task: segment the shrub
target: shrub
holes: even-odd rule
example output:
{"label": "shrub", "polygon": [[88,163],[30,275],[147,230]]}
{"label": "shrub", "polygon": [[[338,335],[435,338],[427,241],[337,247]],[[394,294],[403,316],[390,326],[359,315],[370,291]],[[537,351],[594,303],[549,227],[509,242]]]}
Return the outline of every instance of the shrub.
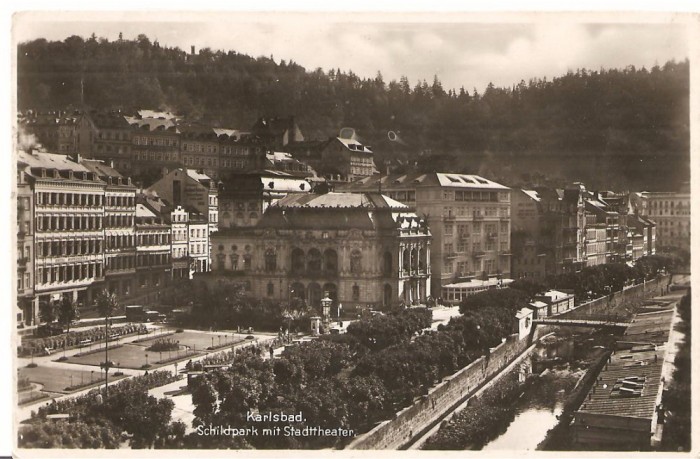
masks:
{"label": "shrub", "polygon": [[154,352],[161,352],[177,350],[180,348],[179,342],[168,338],[161,338],[156,340],[151,346],[146,349]]}

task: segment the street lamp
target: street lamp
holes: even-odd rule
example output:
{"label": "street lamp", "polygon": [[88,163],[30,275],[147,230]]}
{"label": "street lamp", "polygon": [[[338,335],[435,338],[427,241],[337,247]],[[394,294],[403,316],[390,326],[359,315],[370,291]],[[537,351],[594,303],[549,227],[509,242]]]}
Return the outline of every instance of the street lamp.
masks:
{"label": "street lamp", "polygon": [[339,303],[338,306],[338,325],[342,324],[341,323],[342,304],[343,303]]}
{"label": "street lamp", "polygon": [[145,354],[146,361],[146,365],[148,365],[148,354]]}
{"label": "street lamp", "polygon": [[333,301],[329,296],[329,292],[327,290],[325,293],[325,298],[321,299],[323,318],[324,324],[327,324],[330,320],[330,308]]}

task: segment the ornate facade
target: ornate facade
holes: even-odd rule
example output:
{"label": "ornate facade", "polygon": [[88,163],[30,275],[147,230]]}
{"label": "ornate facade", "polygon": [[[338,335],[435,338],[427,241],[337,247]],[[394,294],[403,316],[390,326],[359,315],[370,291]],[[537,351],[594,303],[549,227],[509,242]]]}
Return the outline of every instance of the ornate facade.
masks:
{"label": "ornate facade", "polygon": [[420,218],[407,206],[377,193],[328,193],[324,194],[292,194],[271,205],[255,227],[222,230],[213,236],[212,271],[218,281],[243,282],[253,296],[284,301],[299,297],[317,308],[326,291],[334,301],[334,312],[340,303],[346,311],[368,308],[384,308],[401,303],[416,304],[425,302],[430,293],[430,232],[424,219]]}

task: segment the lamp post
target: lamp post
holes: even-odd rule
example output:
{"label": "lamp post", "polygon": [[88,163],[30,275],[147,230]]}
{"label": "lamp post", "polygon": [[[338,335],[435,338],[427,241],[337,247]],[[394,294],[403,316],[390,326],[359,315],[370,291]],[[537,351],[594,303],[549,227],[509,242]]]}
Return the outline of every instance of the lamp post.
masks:
{"label": "lamp post", "polygon": [[342,304],[343,303],[339,303],[338,306],[338,318],[338,324],[340,327],[341,322]]}
{"label": "lamp post", "polygon": [[330,308],[333,301],[329,296],[329,292],[325,291],[325,298],[321,299],[323,319],[324,325],[328,324],[330,320]]}

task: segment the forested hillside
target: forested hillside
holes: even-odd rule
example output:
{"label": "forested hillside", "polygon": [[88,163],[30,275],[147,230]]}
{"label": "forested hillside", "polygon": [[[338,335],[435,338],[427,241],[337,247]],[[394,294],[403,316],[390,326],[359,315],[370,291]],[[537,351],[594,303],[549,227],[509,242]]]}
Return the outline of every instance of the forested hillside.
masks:
{"label": "forested hillside", "polygon": [[[294,115],[306,138],[326,138],[345,126],[354,126],[365,143],[374,146],[378,167],[388,158],[404,160],[404,166],[488,174],[511,185],[582,180],[592,186],[656,190],[675,188],[689,177],[689,62],[670,62],[650,69],[629,67],[622,69],[578,70],[556,78],[514,82],[512,87],[501,88],[490,85],[481,95],[465,81],[463,88],[444,88],[437,77],[431,82],[410,83],[407,77],[385,83],[379,72],[374,79],[361,79],[350,70],[307,70],[291,61],[263,57],[255,58],[232,51],[199,50],[194,56],[178,48],[165,48],[141,35],[137,40],[119,40],[112,42],[94,37],[87,39],[74,36],[58,43],[41,39],[18,45],[18,108],[163,108],[174,110],[190,118],[200,118],[224,126],[248,129],[260,115],[281,116]],[[403,144],[387,142],[388,130],[399,131]]]}

